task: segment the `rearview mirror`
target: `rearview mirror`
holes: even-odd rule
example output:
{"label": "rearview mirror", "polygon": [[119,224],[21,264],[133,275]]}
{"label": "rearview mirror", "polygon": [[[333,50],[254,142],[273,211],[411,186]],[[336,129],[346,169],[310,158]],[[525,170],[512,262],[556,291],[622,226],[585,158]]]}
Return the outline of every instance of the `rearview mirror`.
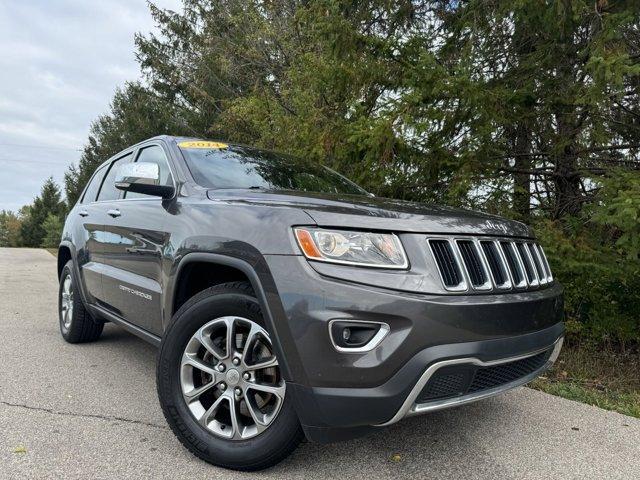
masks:
{"label": "rearview mirror", "polygon": [[174,186],[160,185],[160,176],[159,167],[156,163],[146,162],[138,162],[125,164],[119,167],[116,173],[115,184],[116,188],[120,190],[162,197],[166,199],[172,197],[174,193]]}

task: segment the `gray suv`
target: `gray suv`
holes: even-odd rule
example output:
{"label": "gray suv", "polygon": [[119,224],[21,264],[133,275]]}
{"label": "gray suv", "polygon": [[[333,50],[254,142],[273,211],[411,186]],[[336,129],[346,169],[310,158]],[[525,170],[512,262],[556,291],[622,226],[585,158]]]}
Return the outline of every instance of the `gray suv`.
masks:
{"label": "gray suv", "polygon": [[159,136],[130,147],[99,166],[66,220],[58,257],[60,329],[65,340],[72,343],[98,340],[105,322],[113,322],[160,348],[157,366],[157,392],[166,420],[184,446],[203,460],[229,468],[253,471],[271,466],[289,455],[304,437],[321,443],[348,439],[378,430],[403,418],[486,398],[530,381],[554,363],[562,345],[563,288],[555,282],[543,250],[526,225],[490,215],[374,197],[331,169],[291,157],[250,147],[196,139]]}

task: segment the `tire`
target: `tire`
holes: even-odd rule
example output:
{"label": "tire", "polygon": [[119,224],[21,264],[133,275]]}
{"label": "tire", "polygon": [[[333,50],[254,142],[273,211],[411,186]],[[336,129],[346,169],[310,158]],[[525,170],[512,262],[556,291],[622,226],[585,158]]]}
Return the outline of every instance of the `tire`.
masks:
{"label": "tire", "polygon": [[[293,452],[304,436],[290,397],[286,395],[286,386],[281,376],[273,350],[266,349],[265,345],[271,346],[258,302],[250,285],[244,282],[234,282],[215,286],[197,294],[183,305],[176,313],[162,340],[157,367],[157,389],[162,410],[171,429],[185,447],[195,455],[211,464],[230,469],[245,471],[261,470],[273,466]],[[276,386],[268,387],[278,394],[263,393],[253,388],[264,388],[262,372],[271,372],[269,382]],[[267,353],[266,360],[251,361],[252,367],[248,360],[258,348]],[[205,363],[197,363],[203,370],[193,366],[188,359],[194,356]],[[267,364],[272,365],[250,373],[248,369]],[[264,401],[264,410],[272,409],[267,415],[256,405]],[[235,338],[230,349],[224,339]],[[207,393],[195,394],[197,389],[208,388]],[[271,422],[265,427],[261,422],[269,418]]]}
{"label": "tire", "polygon": [[103,330],[104,323],[94,319],[84,306],[74,272],[73,261],[69,260],[63,269],[60,276],[58,306],[60,331],[64,339],[70,343],[82,343],[95,341],[99,338]]}

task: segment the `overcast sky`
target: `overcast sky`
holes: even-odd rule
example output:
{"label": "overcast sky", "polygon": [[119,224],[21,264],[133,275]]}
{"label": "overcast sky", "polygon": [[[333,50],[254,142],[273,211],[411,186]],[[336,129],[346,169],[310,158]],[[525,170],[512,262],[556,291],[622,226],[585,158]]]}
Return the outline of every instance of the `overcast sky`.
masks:
{"label": "overcast sky", "polygon": [[[64,173],[71,163],[76,163],[87,137],[90,124],[97,116],[108,111],[109,102],[117,86],[141,76],[134,55],[134,33],[153,31],[154,25],[145,0],[0,0],[0,209],[16,210],[33,200],[45,179],[51,175],[61,185]],[[176,10],[180,9],[181,0],[155,0],[154,4]]]}

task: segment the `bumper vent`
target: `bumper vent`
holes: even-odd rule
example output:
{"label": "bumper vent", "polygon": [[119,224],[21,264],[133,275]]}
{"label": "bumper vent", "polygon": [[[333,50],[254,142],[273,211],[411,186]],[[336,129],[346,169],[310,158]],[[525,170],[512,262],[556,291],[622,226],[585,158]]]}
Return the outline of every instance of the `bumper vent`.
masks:
{"label": "bumper vent", "polygon": [[491,366],[480,367],[472,364],[463,364],[443,367],[436,371],[418,396],[417,403],[426,403],[430,401],[446,399],[477,393],[501,387],[534,373],[545,366],[551,354],[551,349],[526,358]]}
{"label": "bumper vent", "polygon": [[535,242],[505,240],[496,240],[484,238],[452,239],[439,237],[427,239],[429,246],[445,289],[452,291],[466,291],[470,288],[479,291],[522,289],[532,289],[551,283],[553,279],[546,257],[541,247]]}

